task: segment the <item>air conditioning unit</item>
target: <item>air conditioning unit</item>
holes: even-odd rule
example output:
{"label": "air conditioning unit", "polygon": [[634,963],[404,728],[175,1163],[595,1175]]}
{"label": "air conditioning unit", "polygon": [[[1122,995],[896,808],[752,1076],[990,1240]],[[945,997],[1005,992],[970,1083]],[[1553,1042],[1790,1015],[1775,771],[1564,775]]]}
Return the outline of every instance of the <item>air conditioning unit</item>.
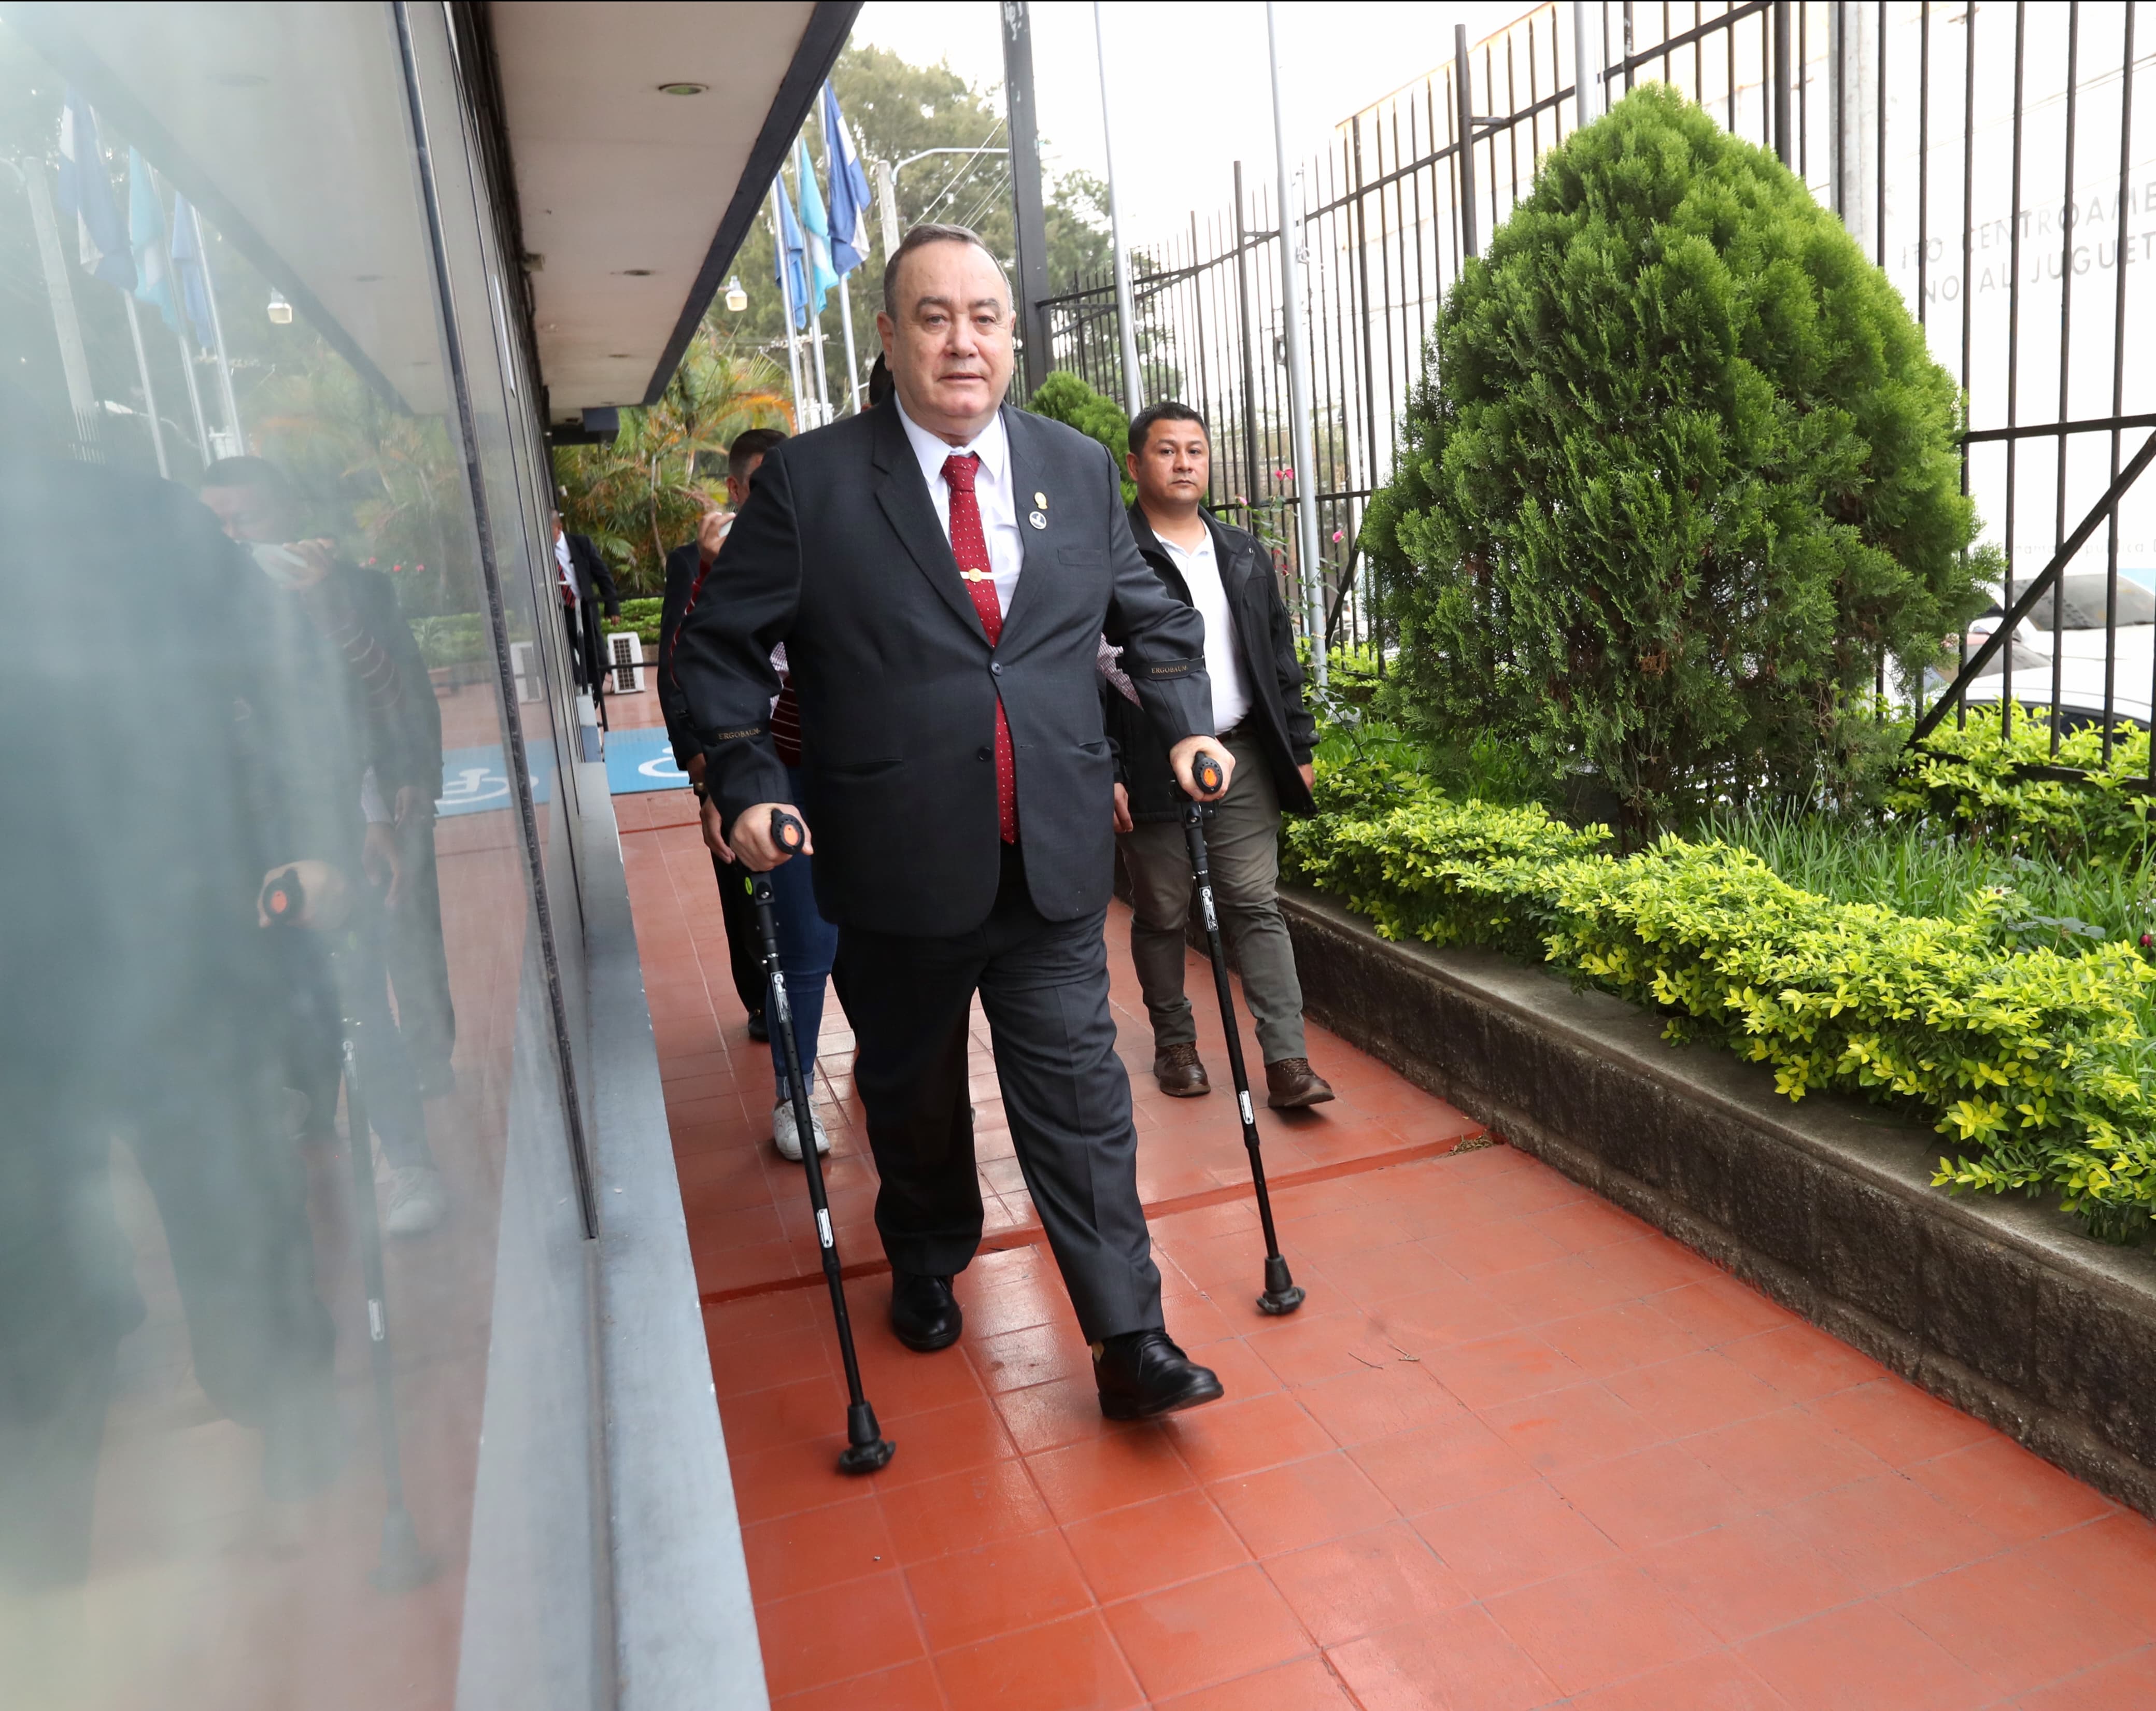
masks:
{"label": "air conditioning unit", "polygon": [[633,630],[609,633],[606,638],[611,677],[610,691],[617,695],[640,692],[644,689],[644,657],[640,637]]}

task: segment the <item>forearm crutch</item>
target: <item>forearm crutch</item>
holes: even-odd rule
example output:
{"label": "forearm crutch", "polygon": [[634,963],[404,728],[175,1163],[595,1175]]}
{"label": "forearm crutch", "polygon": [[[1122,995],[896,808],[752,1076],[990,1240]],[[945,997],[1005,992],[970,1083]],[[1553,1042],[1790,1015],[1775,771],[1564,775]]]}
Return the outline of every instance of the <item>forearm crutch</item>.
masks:
{"label": "forearm crutch", "polygon": [[[817,1226],[824,1273],[829,1292],[848,1390],[847,1446],[838,1457],[841,1472],[865,1475],[884,1467],[895,1454],[895,1444],[881,1436],[874,1409],[864,1395],[804,1075],[778,950],[773,890],[768,873],[752,873],[746,882],[754,907],[768,988],[766,1013],[773,1036],[781,1043],[810,1200]],[[791,855],[801,852],[806,843],[805,830],[798,819],[774,807],[771,819],[771,838],[778,847]]]}
{"label": "forearm crutch", "polygon": [[[1186,801],[1183,811],[1183,829],[1205,930],[1244,1141],[1247,1151],[1265,1246],[1265,1289],[1255,1303],[1266,1315],[1280,1316],[1295,1312],[1305,1300],[1305,1291],[1292,1282],[1288,1264],[1279,1250],[1233,995],[1212,888],[1204,826],[1207,807],[1196,799]],[[1216,758],[1201,750],[1194,758],[1191,773],[1199,788],[1209,794],[1219,789],[1224,773]]]}
{"label": "forearm crutch", "polygon": [[[385,1496],[379,1561],[371,1577],[377,1589],[394,1594],[414,1589],[433,1578],[437,1565],[421,1549],[404,1493],[388,1335],[382,1242],[376,1199],[370,1128],[357,1061],[357,1036],[362,1025],[351,1013],[353,1006],[345,1001],[344,986],[349,973],[332,948],[330,958],[337,976],[333,984],[341,1022],[340,1046],[353,1189],[352,1202],[362,1260],[369,1351]],[[270,882],[263,894],[263,909],[274,927],[296,924],[304,911],[304,897],[297,871],[289,869]]]}

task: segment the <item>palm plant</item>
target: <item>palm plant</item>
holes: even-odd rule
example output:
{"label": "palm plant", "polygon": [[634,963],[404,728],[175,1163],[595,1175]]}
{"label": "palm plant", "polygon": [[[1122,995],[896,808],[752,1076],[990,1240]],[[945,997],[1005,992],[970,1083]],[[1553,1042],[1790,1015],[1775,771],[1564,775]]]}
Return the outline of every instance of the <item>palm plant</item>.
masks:
{"label": "palm plant", "polygon": [[700,327],[658,403],[622,412],[620,430],[612,444],[558,449],[554,459],[564,527],[587,536],[608,559],[624,593],[656,593],[663,585],[665,557],[670,547],[692,537],[698,516],[723,497],[705,478],[706,460],[721,460],[733,438],[755,426],[793,429],[793,409],[778,365],[761,351],[742,351],[706,326]]}

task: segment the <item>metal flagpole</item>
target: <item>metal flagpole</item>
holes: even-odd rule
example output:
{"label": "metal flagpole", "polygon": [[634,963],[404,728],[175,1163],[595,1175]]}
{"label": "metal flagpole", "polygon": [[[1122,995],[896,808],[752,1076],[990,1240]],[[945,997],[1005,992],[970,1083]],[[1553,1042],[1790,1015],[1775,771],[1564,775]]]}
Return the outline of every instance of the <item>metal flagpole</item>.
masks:
{"label": "metal flagpole", "polygon": [[1573,0],[1575,74],[1576,122],[1582,128],[1599,116],[1599,39],[1589,28],[1588,0]]}
{"label": "metal flagpole", "polygon": [[[833,415],[829,398],[824,336],[819,311],[812,310],[808,318],[815,373],[815,388],[821,422],[829,422]],[[815,259],[808,245],[814,241],[813,235],[804,232],[803,248],[806,264],[804,272],[813,270]]]}
{"label": "metal flagpole", "polygon": [[1310,415],[1312,388],[1301,299],[1302,234],[1299,177],[1291,177],[1282,114],[1281,86],[1275,7],[1267,0],[1266,11],[1278,188],[1282,285],[1289,370],[1291,436],[1296,491],[1298,568],[1303,584],[1312,676],[1320,690],[1327,686],[1327,672],[1322,569],[1318,552],[1317,480]]}
{"label": "metal flagpole", "polygon": [[171,255],[170,230],[162,197],[158,200],[159,226],[163,234],[158,240],[162,250],[168,293],[175,310],[173,331],[196,432],[198,453],[206,468],[213,459],[193,362],[192,342],[186,329],[185,293]]}
{"label": "metal flagpole", "polygon": [[170,470],[156,396],[141,335],[136,301],[131,289],[123,289],[123,300],[143,392],[155,455],[161,477],[170,480]]}
{"label": "metal flagpole", "polygon": [[229,443],[228,455],[239,455],[245,453],[245,441],[232,379],[231,369],[207,246],[203,239],[198,213],[190,199],[187,210],[201,269],[214,342],[222,400],[224,407]]}
{"label": "metal flagpole", "polygon": [[797,429],[802,425],[800,419],[808,400],[803,397],[802,370],[796,333],[794,310],[778,199],[783,193],[783,179],[775,179],[770,208],[770,218],[777,259],[776,270],[781,291],[791,385],[796,404]]}
{"label": "metal flagpole", "polygon": [[206,468],[213,459],[194,362],[191,341],[183,328],[173,330],[196,431],[199,454]]}
{"label": "metal flagpole", "polygon": [[1134,305],[1127,250],[1125,245],[1116,184],[1101,0],[1095,0],[1094,10],[1111,224],[1112,251],[1126,405],[1133,418],[1145,408],[1136,333]]}
{"label": "metal flagpole", "polygon": [[853,321],[850,311],[850,293],[846,277],[841,275],[838,290],[846,360],[848,408],[855,414],[859,413],[861,387]]}
{"label": "metal flagpole", "polygon": [[98,443],[96,403],[90,378],[86,353],[75,309],[44,162],[33,159],[22,162],[17,169],[28,194],[71,408],[75,417],[77,438],[85,453]]}

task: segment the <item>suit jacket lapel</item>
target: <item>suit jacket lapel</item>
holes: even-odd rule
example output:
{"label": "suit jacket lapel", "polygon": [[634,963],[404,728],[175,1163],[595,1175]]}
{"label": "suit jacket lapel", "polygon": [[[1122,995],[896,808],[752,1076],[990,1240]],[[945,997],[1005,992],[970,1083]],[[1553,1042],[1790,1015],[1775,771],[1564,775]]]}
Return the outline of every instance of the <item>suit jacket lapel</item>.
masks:
{"label": "suit jacket lapel", "polygon": [[875,495],[899,537],[922,574],[957,617],[985,642],[985,630],[961,576],[894,402],[871,413],[876,424],[872,455]]}
{"label": "suit jacket lapel", "polygon": [[[1030,418],[1006,406],[1001,413],[1006,434],[1010,489],[1014,512],[1023,525],[1033,506],[1031,501],[1034,491],[1046,490],[1040,449],[1035,442]],[[1050,573],[1047,552],[1034,550],[1037,541],[1045,544],[1047,532],[1027,526],[1019,527],[1022,550],[1021,571],[1009,607],[1004,615],[1004,633],[1008,635],[1028,609],[1039,603],[1040,595],[1028,593],[1033,583]]]}

